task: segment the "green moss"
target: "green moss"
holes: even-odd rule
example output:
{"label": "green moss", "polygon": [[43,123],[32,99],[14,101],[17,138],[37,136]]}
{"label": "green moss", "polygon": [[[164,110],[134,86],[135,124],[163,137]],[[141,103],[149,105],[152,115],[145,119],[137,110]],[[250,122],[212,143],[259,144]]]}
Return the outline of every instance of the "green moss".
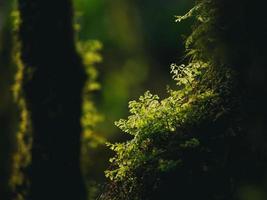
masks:
{"label": "green moss", "polygon": [[14,38],[13,45],[14,43],[13,52],[13,62],[17,69],[13,86],[12,85],[13,96],[18,108],[19,116],[19,123],[18,130],[16,134],[16,146],[15,151],[12,157],[12,167],[10,181],[9,181],[13,194],[14,200],[22,200],[27,198],[27,194],[30,183],[28,177],[28,169],[31,163],[31,157],[32,139],[30,118],[30,114],[27,108],[26,100],[25,100],[22,87],[23,87],[25,68],[21,60],[21,46],[19,41],[17,38],[17,33],[20,22],[20,17],[18,11],[12,11],[13,23]]}
{"label": "green moss", "polygon": [[[83,99],[82,110],[81,122],[82,126],[82,141],[81,160],[81,164],[83,173],[87,188],[88,194],[88,199],[91,200],[96,199],[100,191],[99,186],[99,177],[101,177],[99,170],[100,170],[104,167],[100,167],[104,159],[100,160],[96,160],[95,156],[103,153],[105,148],[106,138],[102,136],[97,132],[97,128],[98,124],[104,120],[104,116],[98,111],[94,102],[94,97],[93,93],[100,90],[101,86],[97,79],[98,79],[98,71],[96,67],[98,63],[102,62],[102,57],[100,52],[102,48],[102,44],[98,41],[94,40],[88,41],[79,41],[79,39],[76,43],[78,51],[83,61],[83,65],[85,68],[87,79],[84,86],[82,95]],[[93,173],[98,174],[93,176]]]}

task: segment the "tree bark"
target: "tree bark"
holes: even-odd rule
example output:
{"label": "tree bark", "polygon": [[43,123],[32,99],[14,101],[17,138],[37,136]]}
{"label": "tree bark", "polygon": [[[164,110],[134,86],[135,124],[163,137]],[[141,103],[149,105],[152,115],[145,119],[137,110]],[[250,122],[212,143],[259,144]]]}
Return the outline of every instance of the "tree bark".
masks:
{"label": "tree bark", "polygon": [[81,107],[81,95],[82,89],[85,79],[85,74],[82,67],[82,62],[75,49],[73,25],[72,22],[72,5],[71,0],[19,0],[19,8],[21,20],[19,31],[19,37],[21,44],[21,58],[25,68],[24,71],[23,90],[27,106],[31,116],[33,138],[32,151],[32,162],[29,177],[31,184],[29,199],[34,200],[68,199],[81,200],[86,198],[86,193],[82,178],[80,167],[80,139],[81,127],[80,123]]}

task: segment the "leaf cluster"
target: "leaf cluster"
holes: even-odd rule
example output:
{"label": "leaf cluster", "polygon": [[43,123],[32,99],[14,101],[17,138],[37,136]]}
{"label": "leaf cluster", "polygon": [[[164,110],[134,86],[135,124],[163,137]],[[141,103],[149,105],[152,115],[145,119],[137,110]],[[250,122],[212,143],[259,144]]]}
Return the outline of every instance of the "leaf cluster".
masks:
{"label": "leaf cluster", "polygon": [[[210,151],[205,143],[203,131],[211,132],[208,128],[201,129],[205,123],[218,124],[230,113],[235,104],[233,102],[237,100],[231,95],[235,86],[235,74],[233,70],[224,63],[224,53],[225,49],[222,48],[220,36],[217,25],[217,16],[216,1],[206,0],[197,1],[196,6],[183,16],[177,16],[177,23],[191,17],[195,19],[192,33],[185,42],[186,52],[189,62],[181,65],[171,64],[171,71],[172,77],[178,87],[174,90],[168,90],[168,97],[160,100],[159,96],[152,94],[148,91],[136,101],[129,102],[129,106],[130,116],[126,119],[122,119],[114,123],[123,131],[132,136],[132,139],[123,143],[107,144],[117,154],[110,160],[111,164],[111,168],[105,172],[106,176],[111,182],[108,187],[106,195],[102,195],[102,199],[148,199],[152,192],[159,187],[162,177],[171,171],[180,169],[185,165],[189,158],[187,152],[195,152]],[[225,137],[214,134],[212,137]],[[209,135],[213,133],[204,133],[204,134]],[[230,127],[225,126],[227,130]],[[231,121],[231,117],[227,120]]]}

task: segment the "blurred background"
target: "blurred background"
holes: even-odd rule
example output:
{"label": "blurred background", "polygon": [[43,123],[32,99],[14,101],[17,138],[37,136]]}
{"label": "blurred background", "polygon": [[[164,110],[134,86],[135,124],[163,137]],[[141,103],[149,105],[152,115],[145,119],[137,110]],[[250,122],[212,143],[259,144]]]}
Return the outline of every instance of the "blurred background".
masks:
{"label": "blurred background", "polygon": [[102,87],[97,96],[97,106],[100,111],[105,117],[105,122],[98,128],[109,137],[113,137],[117,130],[113,124],[114,121],[127,115],[127,111],[128,101],[138,98],[143,92],[149,89],[153,93],[165,94],[166,85],[172,84],[169,72],[169,67],[172,62],[175,62],[184,55],[183,41],[183,35],[187,35],[191,29],[189,24],[190,22],[177,25],[174,21],[174,16],[183,14],[193,6],[193,0],[148,0],[144,1],[138,0],[116,0],[112,1],[106,0],[75,0],[76,19],[78,24],[80,24],[80,30],[78,36],[80,41],[93,40],[99,40],[103,45],[102,53],[103,61],[97,68],[99,72],[99,81]]}
{"label": "blurred background", "polygon": [[[193,6],[193,0],[148,0],[144,1],[138,0],[74,0],[75,14],[75,27],[77,31],[77,41],[81,44],[93,41],[93,46],[89,50],[94,52],[99,58],[89,64],[93,65],[93,79],[99,85],[91,91],[88,102],[93,108],[93,114],[98,116],[90,127],[90,134],[84,134],[82,157],[82,164],[91,199],[95,198],[100,190],[98,186],[105,182],[104,171],[108,166],[108,159],[112,155],[104,143],[126,140],[128,136],[123,134],[114,126],[114,121],[127,117],[128,113],[128,102],[137,98],[147,90],[160,95],[162,98],[166,93],[166,85],[173,85],[169,72],[171,62],[182,62],[184,54],[184,37],[190,33],[191,27],[190,20],[178,25],[175,22],[175,15],[182,15]],[[14,1],[0,0],[0,190],[0,194],[7,190],[7,183],[10,170],[11,155],[15,147],[15,137],[18,124],[18,112],[12,98],[11,87],[13,83],[16,67],[12,60],[13,35],[12,30],[12,11],[16,5]],[[81,55],[86,57],[86,52],[81,50]]]}

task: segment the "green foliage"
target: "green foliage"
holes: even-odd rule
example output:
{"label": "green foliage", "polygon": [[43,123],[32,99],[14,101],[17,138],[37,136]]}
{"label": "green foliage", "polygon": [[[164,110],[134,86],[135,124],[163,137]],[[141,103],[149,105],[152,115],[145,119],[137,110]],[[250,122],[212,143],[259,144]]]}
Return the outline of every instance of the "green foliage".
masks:
{"label": "green foliage", "polygon": [[[187,67],[172,65],[173,78],[177,81],[178,86],[183,87],[179,90],[175,91],[169,91],[170,95],[167,99],[159,100],[158,96],[147,92],[139,98],[139,101],[133,101],[129,103],[130,112],[132,115],[128,117],[128,120],[120,120],[115,123],[117,126],[125,132],[134,136],[133,140],[122,144],[110,145],[111,149],[117,153],[117,157],[116,157],[110,161],[120,168],[113,171],[107,171],[106,175],[112,180],[116,179],[121,180],[127,176],[128,172],[145,163],[156,158],[158,164],[162,158],[158,156],[162,153],[162,150],[157,148],[151,148],[156,137],[168,137],[169,134],[173,134],[180,128],[184,126],[196,123],[204,117],[206,117],[207,103],[211,104],[215,104],[217,100],[216,95],[213,90],[209,90],[201,92],[193,93],[200,79],[199,76],[201,75],[200,70],[204,70],[207,66],[203,63],[197,63]],[[191,146],[186,144],[180,144],[183,146]]]}
{"label": "green foliage", "polygon": [[[197,11],[201,8],[202,4],[198,4],[191,9],[184,15],[180,16],[175,16],[176,18],[175,22],[176,20],[176,22],[180,22],[187,19],[192,17],[196,15]],[[198,16],[198,19],[202,19],[202,17],[200,16]],[[202,21],[204,20],[199,20]]]}
{"label": "green foliage", "polygon": [[[185,139],[183,130],[200,123],[205,119],[214,117],[216,108],[217,112],[222,114],[226,111],[217,108],[220,101],[220,96],[216,91],[217,88],[207,88],[200,85],[209,68],[207,63],[199,62],[201,63],[191,63],[187,66],[181,65],[182,66],[172,65],[172,71],[173,77],[177,82],[179,89],[175,91],[169,91],[169,95],[166,99],[160,100],[158,96],[147,92],[136,101],[129,102],[130,115],[127,120],[119,120],[116,125],[125,132],[132,135],[133,139],[124,143],[108,144],[112,150],[116,152],[116,156],[110,159],[112,165],[112,169],[105,172],[107,177],[112,181],[125,185],[129,185],[128,191],[123,195],[129,194],[134,195],[138,200],[138,189],[133,187],[138,187],[137,178],[142,179],[137,172],[141,169],[146,171],[146,174],[155,174],[167,172],[184,164],[180,157],[175,155],[176,151],[178,155],[190,149],[198,148],[201,145],[200,140],[194,137]],[[172,140],[174,138],[177,140]]]}
{"label": "green foliage", "polygon": [[[213,33],[214,11],[210,5],[210,1],[200,1],[197,5],[184,16],[176,18],[179,22],[190,17],[194,17],[196,21],[193,33],[187,38],[186,43],[187,57],[190,59],[187,65],[181,65],[171,64],[171,70],[172,78],[176,81],[177,89],[168,91],[169,96],[162,100],[156,95],[153,95],[148,91],[136,101],[129,102],[129,110],[131,115],[126,119],[122,119],[114,123],[123,131],[132,136],[132,139],[123,143],[107,144],[116,153],[115,157],[110,159],[111,164],[111,168],[105,172],[106,176],[111,181],[106,194],[101,197],[104,199],[144,199],[149,198],[144,194],[149,190],[157,188],[162,175],[171,171],[179,169],[185,164],[184,155],[194,149],[199,150],[205,148],[202,143],[201,138],[201,133],[196,133],[191,130],[207,121],[215,123],[228,113],[231,108],[231,100],[230,95],[234,86],[234,75],[233,70],[226,66],[217,59],[216,44],[218,41]],[[214,49],[209,49],[209,47],[215,47]]]}

